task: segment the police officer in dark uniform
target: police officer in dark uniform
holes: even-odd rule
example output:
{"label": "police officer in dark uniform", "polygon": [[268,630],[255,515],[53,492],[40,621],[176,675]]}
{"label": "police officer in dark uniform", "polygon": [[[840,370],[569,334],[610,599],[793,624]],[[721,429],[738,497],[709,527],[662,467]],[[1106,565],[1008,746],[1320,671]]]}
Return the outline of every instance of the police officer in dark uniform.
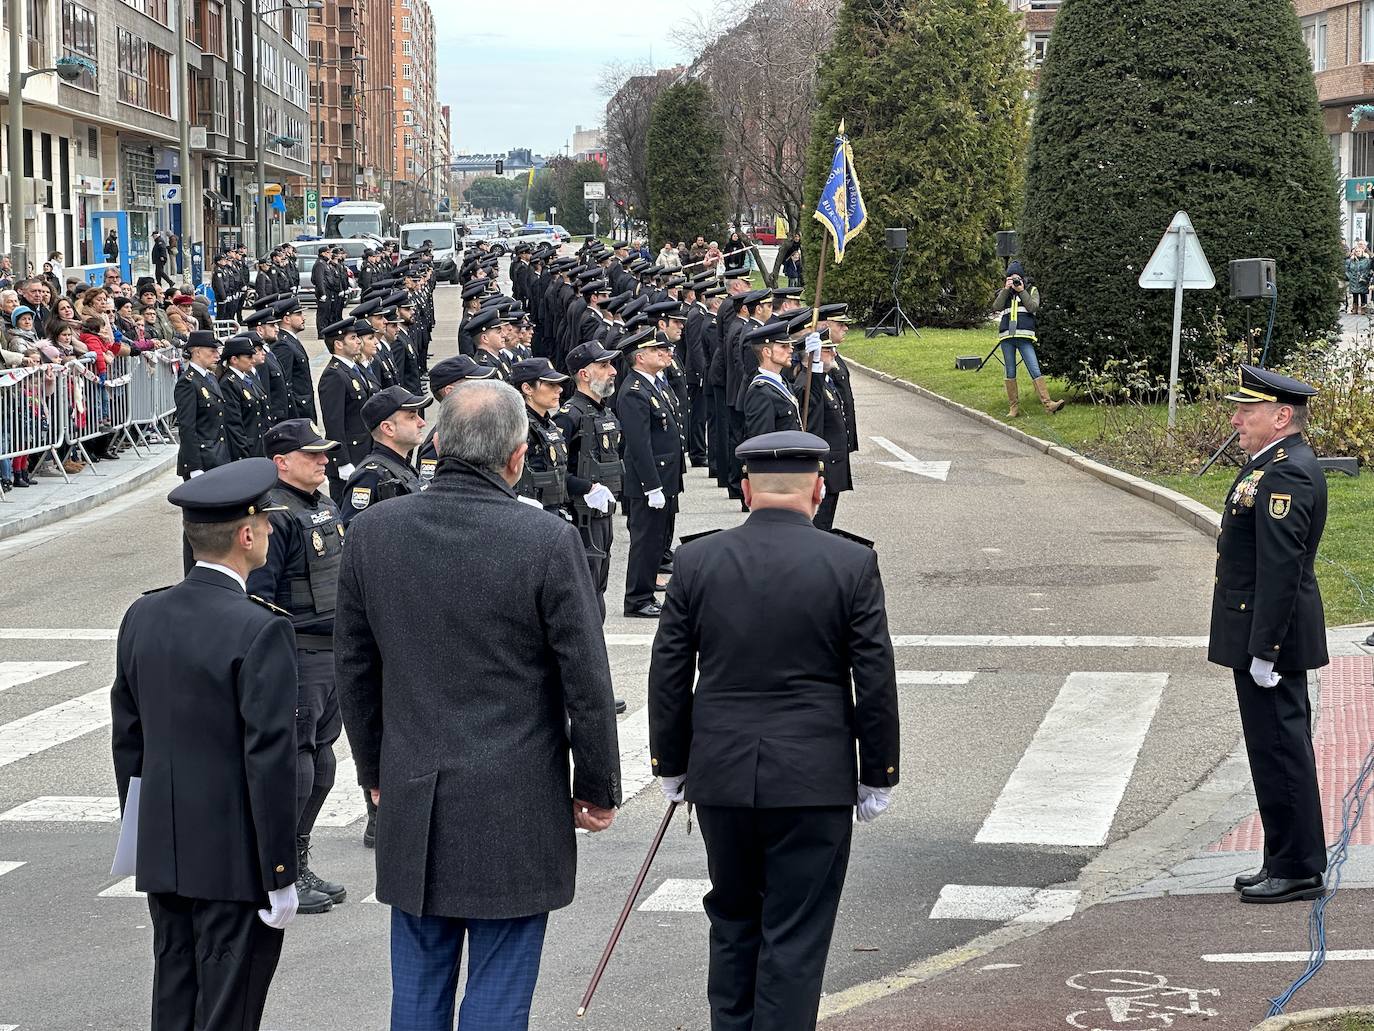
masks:
{"label": "police officer in dark uniform", "polygon": [[632,368],[618,396],[617,412],[623,433],[625,472],[624,495],[630,541],[624,603],[625,616],[657,618],[662,611],[654,595],[659,567],[671,543],[669,531],[670,517],[675,515],[683,481],[683,455],[681,434],[667,386],[658,376],[673,361],[672,343],[658,339],[652,330],[644,329],[624,339],[621,345],[631,349]]}
{"label": "police officer in dark uniform", "polygon": [[342,727],[335,686],[332,636],[338,573],[345,535],[336,505],[318,489],[325,481],[326,455],[340,445],[320,437],[307,420],[296,419],[277,424],[266,434],[266,452],[275,461],[278,480],[269,497],[282,509],[271,515],[272,535],[264,565],[249,576],[249,591],[286,611],[295,630],[296,662],[298,674],[295,709],[297,763],[295,769],[297,880],[301,914],[320,914],[346,899],[346,888],[315,875],[308,860],[313,825],[335,780],[336,762],[332,746]]}
{"label": "police officer in dark uniform", "polygon": [[499,312],[494,307],[489,307],[470,318],[467,324],[477,348],[473,356],[478,365],[493,369],[498,377],[507,382],[511,382],[511,364],[503,352],[504,331]]}
{"label": "police officer in dark uniform", "polygon": [[[821,340],[820,361],[811,361],[811,396],[805,412],[808,431],[826,440],[829,450],[823,464],[825,495],[818,508],[814,522],[819,529],[828,530],[832,528],[840,493],[852,490],[853,486],[849,456],[853,449],[850,438],[850,420],[845,390],[833,378],[838,350],[827,329],[817,330]],[[803,372],[792,387],[799,404],[805,406],[806,377]],[[809,321],[804,323],[803,328],[809,327]]]}
{"label": "police officer in dark uniform", "polygon": [[[429,384],[435,399],[441,401],[461,382],[468,379],[487,379],[496,376],[496,370],[479,365],[467,354],[459,354],[439,361],[430,371]],[[433,429],[430,430],[419,450],[417,464],[421,480],[427,484],[434,476],[438,461]]]}
{"label": "police officer in dark uniform", "polygon": [[[289,623],[277,609],[245,594],[245,578],[265,560],[269,537],[267,493],[276,481],[276,470],[266,459],[255,459],[214,469],[172,491],[168,500],[182,509],[184,530],[197,562],[180,584],[147,593],[128,609],[119,632],[111,700],[114,768],[122,812],[131,801],[131,784],[138,783],[136,887],[146,893],[154,937],[154,987],[149,1027],[156,1031],[182,1031],[190,1027],[258,1029],[286,927],[296,912],[297,859],[293,844],[296,815],[292,794],[278,789],[294,777],[294,646]],[[207,646],[205,628],[213,628],[214,646]]]}
{"label": "police officer in dark uniform", "polygon": [[532,358],[514,363],[511,382],[524,398],[529,421],[528,448],[521,478],[514,488],[521,498],[535,501],[546,510],[566,518],[568,498],[568,446],[562,430],[551,416],[558,409],[562,386],[570,377],[556,371],[547,358]]}
{"label": "police officer in dark uniform", "polygon": [[703,901],[711,926],[708,990],[713,1030],[808,1031],[815,1028],[825,964],[847,868],[854,818],[867,823],[886,810],[899,777],[900,748],[895,666],[877,557],[871,548],[816,529],[811,523],[822,491],[818,470],[827,445],[811,433],[780,432],[746,440],[738,450],[747,470],[743,488],[752,513],[744,523],[679,547],[651,660],[648,702],[652,767],[668,800],[694,802],[706,849],[712,888]]}
{"label": "police officer in dark uniform", "polygon": [[347,317],[325,328],[324,339],[331,356],[320,376],[318,389],[321,415],[326,436],[340,443],[341,448],[329,456],[330,495],[338,502],[342,497],[343,484],[370,450],[370,436],[362,417],[362,406],[373,392],[369,379],[357,364],[361,349],[357,320]]}
{"label": "police officer in dark uniform", "polygon": [[286,378],[293,401],[293,417],[303,417],[313,420],[317,418],[314,387],[309,356],[298,334],[304,332],[305,316],[300,301],[293,293],[273,306],[280,324],[277,339],[270,345]]}
{"label": "police officer in dark uniform", "polygon": [[352,517],[372,504],[395,497],[422,491],[426,485],[407,456],[425,440],[426,424],[420,413],[432,402],[431,398],[412,394],[402,386],[390,386],[373,395],[363,406],[362,416],[372,435],[373,448],[346,483],[340,508],[345,527]]}
{"label": "police officer in dark uniform", "polygon": [[422,383],[417,350],[410,333],[415,311],[412,299],[405,290],[391,292],[383,300],[383,307],[389,312],[388,321],[396,321],[396,332],[388,338],[392,359],[399,378],[399,384],[412,393],[421,393]]}
{"label": "police officer in dark uniform", "polygon": [[[801,412],[791,384],[783,378],[783,372],[790,367],[793,348],[785,322],[770,322],[747,331],[743,345],[752,348],[757,361],[758,369],[746,390],[744,401],[745,433],[750,437],[780,431],[795,431],[801,429]],[[818,356],[821,342],[819,335],[814,334],[814,351]]]}
{"label": "police officer in dark uniform", "polygon": [[1250,458],[1234,482],[1223,510],[1211,620],[1208,660],[1232,669],[1252,777],[1265,837],[1265,860],[1259,872],[1235,880],[1242,902],[1277,903],[1318,897],[1323,894],[1327,855],[1312,739],[1307,672],[1328,664],[1324,615],[1314,565],[1327,514],[1327,486],[1317,459],[1301,435],[1308,422],[1308,401],[1317,391],[1305,383],[1252,366],[1241,365],[1239,391],[1226,396],[1237,405],[1231,423]]}
{"label": "police officer in dark uniform", "polygon": [[227,431],[227,416],[222,390],[213,370],[220,348],[219,343],[213,332],[196,330],[191,332],[185,349],[189,360],[174,388],[175,417],[179,440],[177,471],[185,480],[235,459]]}
{"label": "police officer in dark uniform", "polygon": [[226,341],[221,354],[222,373],[220,379],[221,393],[225,403],[226,427],[235,459],[264,456],[263,435],[267,428],[267,397],[253,371],[255,348],[253,340],[247,334],[239,334]]}
{"label": "police officer in dark uniform", "polygon": [[243,322],[255,343],[263,348],[263,359],[256,372],[267,401],[265,420],[268,426],[298,415],[295,404],[295,397],[285,369],[271,347],[278,339],[280,317],[277,313],[275,298],[269,296],[260,300],[258,309]]}
{"label": "police officer in dark uniform", "polygon": [[594,342],[581,344],[568,355],[567,364],[577,388],[554,418],[568,444],[568,488],[572,512],[583,541],[603,620],[613,534],[613,517],[616,499],[623,486],[624,472],[620,453],[621,429],[616,414],[605,404],[615,391],[616,372],[613,363],[618,355]]}

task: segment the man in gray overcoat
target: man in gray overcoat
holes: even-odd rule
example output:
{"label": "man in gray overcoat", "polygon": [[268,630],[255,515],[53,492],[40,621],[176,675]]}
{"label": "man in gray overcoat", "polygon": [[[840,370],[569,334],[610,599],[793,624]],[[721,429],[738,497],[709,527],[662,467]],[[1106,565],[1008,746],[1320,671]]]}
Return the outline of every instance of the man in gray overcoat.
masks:
{"label": "man in gray overcoat", "polygon": [[453,1029],[457,975],[465,937],[471,954],[459,1022],[464,1028],[526,1028],[548,914],[573,900],[577,857],[575,831],[609,828],[622,795],[611,677],[596,599],[580,538],[573,524],[516,500],[528,430],[523,401],[511,386],[495,380],[462,382],[443,402],[436,425],[437,470],[429,490],[362,511],[349,523],[335,614],[336,669],[340,701],[360,780],[377,801],[377,899],[392,906],[392,1031]]}

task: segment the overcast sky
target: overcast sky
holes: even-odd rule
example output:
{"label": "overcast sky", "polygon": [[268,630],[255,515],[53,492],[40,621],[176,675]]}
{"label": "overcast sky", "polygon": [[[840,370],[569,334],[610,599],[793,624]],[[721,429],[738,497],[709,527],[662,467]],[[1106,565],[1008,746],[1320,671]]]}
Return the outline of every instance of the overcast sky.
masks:
{"label": "overcast sky", "polygon": [[440,102],[452,106],[452,138],[455,152],[490,153],[523,146],[548,156],[560,152],[578,123],[587,128],[601,124],[605,101],[597,89],[602,67],[610,61],[651,61],[660,68],[680,63],[686,57],[670,40],[673,27],[715,8],[714,0],[583,0],[579,3],[551,0],[430,0],[436,25]]}

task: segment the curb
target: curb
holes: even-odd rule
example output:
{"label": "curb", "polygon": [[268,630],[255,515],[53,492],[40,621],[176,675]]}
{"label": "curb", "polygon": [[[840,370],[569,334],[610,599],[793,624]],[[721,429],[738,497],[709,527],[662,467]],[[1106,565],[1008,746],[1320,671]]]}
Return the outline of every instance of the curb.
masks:
{"label": "curb", "polygon": [[1309,1010],[1289,1015],[1281,1015],[1267,1019],[1255,1027],[1252,1031],[1285,1031],[1306,1026],[1315,1021],[1336,1019],[1348,1016],[1374,1016],[1374,1006],[1350,1006]]}
{"label": "curb", "polygon": [[864,365],[851,358],[846,358],[846,364],[869,377],[943,405],[1049,456],[1089,474],[1109,485],[1128,492],[1171,513],[1205,536],[1215,540],[1220,535],[1221,515],[1200,503],[1179,493],[1090,459],[1073,450],[1031,435],[989,415],[918,385]]}
{"label": "curb", "polygon": [[[8,521],[0,522],[0,540],[11,538],[85,512],[145,485],[175,467],[177,455],[175,448],[162,455],[154,455],[150,460],[151,464],[137,473],[119,480],[112,480],[101,488],[71,499]],[[4,509],[0,507],[0,519],[4,514]]]}

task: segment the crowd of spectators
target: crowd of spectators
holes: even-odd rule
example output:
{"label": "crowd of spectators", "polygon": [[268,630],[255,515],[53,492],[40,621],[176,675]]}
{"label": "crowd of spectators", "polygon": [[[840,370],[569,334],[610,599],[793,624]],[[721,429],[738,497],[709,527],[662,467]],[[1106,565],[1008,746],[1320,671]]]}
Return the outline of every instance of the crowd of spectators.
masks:
{"label": "crowd of spectators", "polygon": [[[0,420],[0,455],[18,447],[12,438],[20,427],[32,428],[50,417],[52,395],[57,391],[60,371],[70,365],[94,377],[102,388],[98,391],[99,411],[82,413],[82,418],[110,421],[109,399],[103,387],[117,359],[184,344],[193,329],[213,329],[213,320],[205,299],[144,277],[134,283],[124,282],[118,269],[107,269],[101,286],[92,286],[70,276],[62,283],[56,255],[44,264],[42,274],[20,279],[8,276],[8,262],[0,263]],[[81,455],[64,445],[57,454],[67,474],[84,470],[84,456],[94,461],[116,460],[128,444],[112,432],[89,440]],[[30,455],[0,460],[0,491],[31,486],[34,476],[62,476],[51,458],[35,470],[30,468]]]}

